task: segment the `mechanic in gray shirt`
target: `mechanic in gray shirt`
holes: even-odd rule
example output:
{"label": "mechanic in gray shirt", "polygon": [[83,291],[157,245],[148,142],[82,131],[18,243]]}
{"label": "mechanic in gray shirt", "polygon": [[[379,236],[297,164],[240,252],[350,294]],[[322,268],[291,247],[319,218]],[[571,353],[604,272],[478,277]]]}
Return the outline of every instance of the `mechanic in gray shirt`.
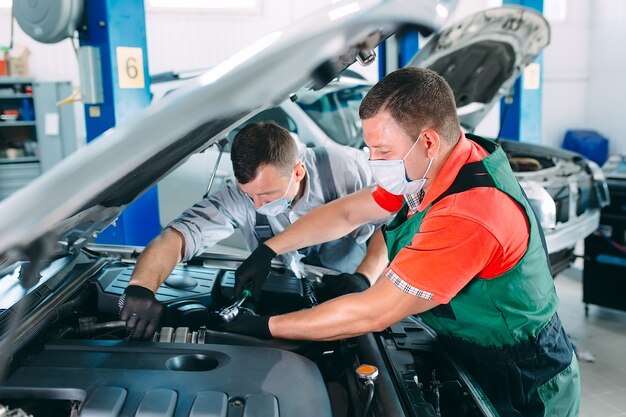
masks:
{"label": "mechanic in gray shirt", "polygon": [[[163,307],[155,298],[155,292],[179,262],[186,261],[203,252],[209,247],[228,237],[238,228],[242,233],[248,249],[252,250],[265,240],[280,232],[307,212],[328,202],[371,185],[373,181],[365,155],[360,151],[349,147],[307,148],[299,158],[296,144],[288,131],[272,122],[250,123],[236,135],[232,145],[231,158],[237,185],[227,184],[186,211],[149,244],[140,256],[128,286],[120,301],[120,318],[126,321],[133,338],[151,337],[157,327]],[[375,225],[364,225],[338,240],[307,248],[303,251],[284,254],[283,263],[298,276],[303,277],[301,261],[341,271],[341,275],[325,275],[322,279],[327,297],[365,290],[383,272],[386,249],[382,235]],[[258,300],[262,289],[252,287],[253,299]],[[243,288],[235,288],[235,293],[240,293]]]}

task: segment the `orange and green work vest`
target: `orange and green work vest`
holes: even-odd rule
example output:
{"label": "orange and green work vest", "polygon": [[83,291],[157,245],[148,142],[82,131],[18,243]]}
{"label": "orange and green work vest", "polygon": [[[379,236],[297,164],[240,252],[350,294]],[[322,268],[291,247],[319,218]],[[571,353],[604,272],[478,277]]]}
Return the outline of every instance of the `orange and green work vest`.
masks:
{"label": "orange and green work vest", "polygon": [[[498,144],[476,136],[465,135],[488,151],[489,155],[480,161],[465,164],[459,171],[452,185],[427,208],[407,218],[408,209],[406,203],[384,232],[391,261],[402,248],[411,243],[428,211],[444,198],[478,187],[493,187],[505,193],[524,209],[530,228],[528,247],[520,260],[508,271],[492,279],[473,278],[449,303],[420,314],[421,318],[438,333],[439,339],[471,373],[501,416],[578,416],[580,386],[578,367],[571,344],[563,329],[557,314],[558,300],[550,271],[548,257],[542,232],[530,205],[512,172],[506,156]],[[416,266],[415,274],[427,273]]]}

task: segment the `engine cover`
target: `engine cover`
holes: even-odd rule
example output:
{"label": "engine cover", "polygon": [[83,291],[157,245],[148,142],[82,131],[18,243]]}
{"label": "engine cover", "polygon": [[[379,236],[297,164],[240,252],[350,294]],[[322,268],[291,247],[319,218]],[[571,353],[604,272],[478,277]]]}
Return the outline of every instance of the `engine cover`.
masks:
{"label": "engine cover", "polygon": [[132,416],[139,415],[162,416],[220,416],[235,415],[267,417],[278,416],[324,417],[332,415],[329,399],[321,374],[313,362],[297,354],[274,348],[218,345],[195,345],[147,343],[130,343],[118,341],[80,341],[73,340],[51,342],[27,364],[16,370],[0,388],[0,398],[54,399],[83,401],[79,416]]}

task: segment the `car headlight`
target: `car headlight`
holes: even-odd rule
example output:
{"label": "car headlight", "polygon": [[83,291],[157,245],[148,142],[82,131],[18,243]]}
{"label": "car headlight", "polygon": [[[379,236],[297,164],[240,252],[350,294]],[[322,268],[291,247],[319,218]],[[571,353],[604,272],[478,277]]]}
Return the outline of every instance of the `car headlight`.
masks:
{"label": "car headlight", "polygon": [[592,175],[593,181],[593,187],[595,194],[597,205],[601,208],[608,206],[610,203],[610,197],[608,187],[604,173],[599,165],[591,160],[587,160],[588,172]]}
{"label": "car headlight", "polygon": [[542,228],[547,229],[554,229],[556,226],[556,205],[554,200],[550,195],[547,190],[538,183],[533,181],[524,181],[520,183],[527,196],[531,206],[537,217]]}
{"label": "car headlight", "polygon": [[591,160],[587,160],[587,165],[592,176],[594,180],[599,181],[606,181],[606,179],[604,173],[601,168],[598,164]]}

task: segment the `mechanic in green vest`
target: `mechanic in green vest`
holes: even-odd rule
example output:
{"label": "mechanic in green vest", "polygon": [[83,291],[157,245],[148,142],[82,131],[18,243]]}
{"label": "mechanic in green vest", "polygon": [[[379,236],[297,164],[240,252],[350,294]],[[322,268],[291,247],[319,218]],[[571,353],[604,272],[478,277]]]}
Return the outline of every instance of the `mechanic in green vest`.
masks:
{"label": "mechanic in green vest", "polygon": [[390,266],[371,288],[361,293],[345,295],[308,310],[272,317],[241,315],[224,328],[228,331],[269,338],[328,340],[350,337],[384,329],[411,314],[417,314],[438,333],[439,339],[471,373],[501,416],[578,416],[580,389],[579,369],[572,347],[557,315],[558,300],[551,275],[542,232],[522,189],[514,177],[505,154],[496,143],[461,132],[453,93],[444,79],[430,70],[406,68],[390,74],[374,86],[362,102],[360,110],[365,140],[370,150],[370,164],[377,186],[351,194],[312,211],[255,250],[235,273],[240,288],[254,283],[256,289],[269,273],[271,259],[278,254],[340,237],[362,224],[385,218],[391,213],[397,213],[385,231]]}

